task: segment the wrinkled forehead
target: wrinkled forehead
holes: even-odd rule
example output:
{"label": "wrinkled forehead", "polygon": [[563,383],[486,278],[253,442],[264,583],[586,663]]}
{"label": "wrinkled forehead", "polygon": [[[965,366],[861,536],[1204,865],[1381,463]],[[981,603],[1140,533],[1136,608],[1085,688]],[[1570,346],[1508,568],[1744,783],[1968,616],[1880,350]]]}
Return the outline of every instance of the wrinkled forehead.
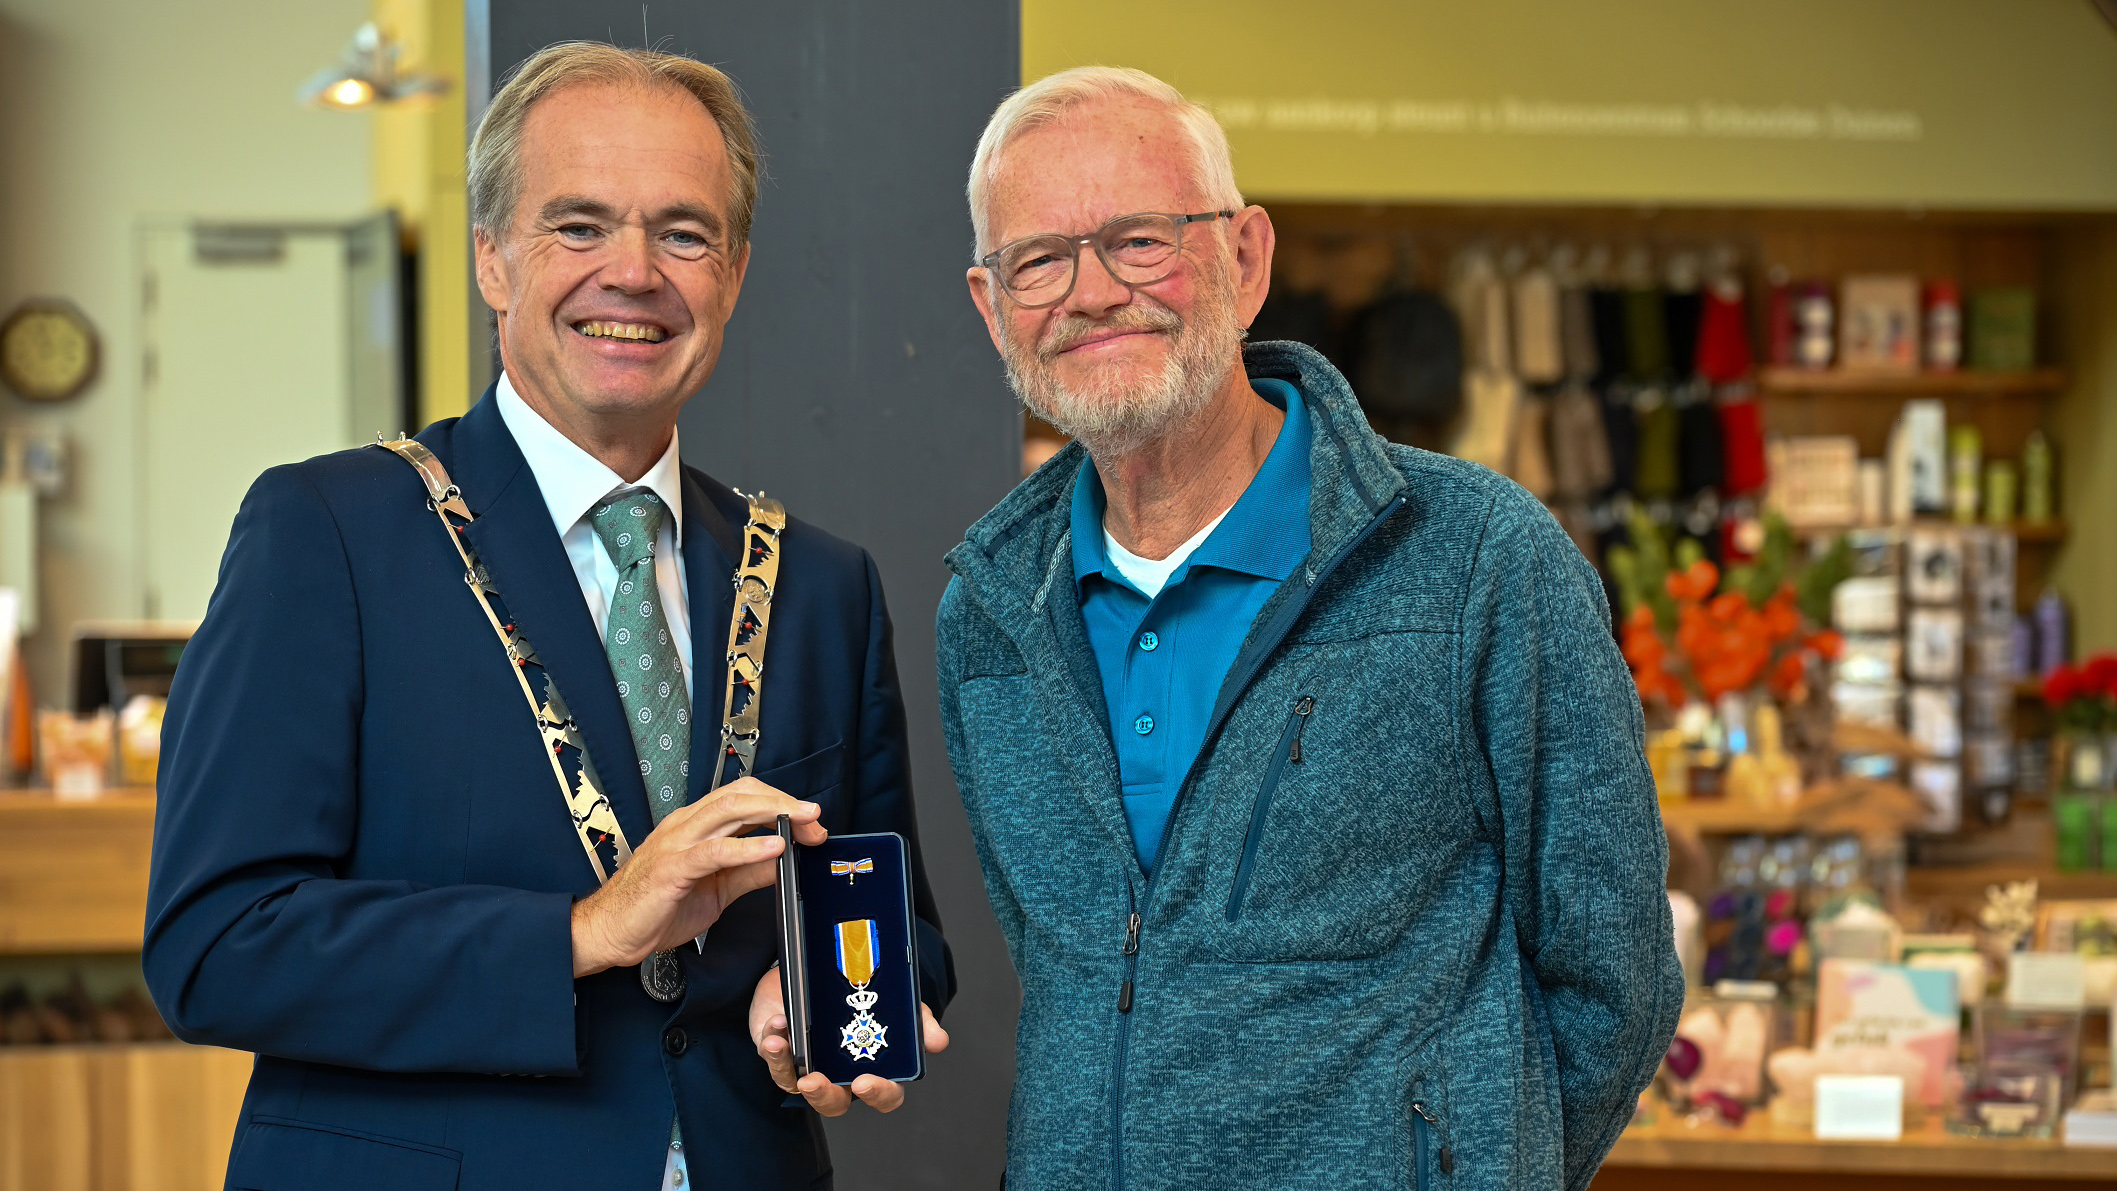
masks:
{"label": "wrinkled forehead", "polygon": [[629,200],[684,198],[707,203],[724,214],[732,195],[732,168],[721,129],[696,98],[674,84],[641,85],[593,81],[566,85],[539,99],[524,118],[520,156],[525,191],[517,200],[526,203],[541,197],[530,192],[552,188],[623,196]]}
{"label": "wrinkled forehead", "polygon": [[1184,212],[1198,209],[1196,151],[1173,111],[1164,105],[1134,102],[1090,102],[1016,136],[997,153],[986,193],[988,248],[1026,236],[1050,232],[1085,234],[1116,215],[1145,211]]}

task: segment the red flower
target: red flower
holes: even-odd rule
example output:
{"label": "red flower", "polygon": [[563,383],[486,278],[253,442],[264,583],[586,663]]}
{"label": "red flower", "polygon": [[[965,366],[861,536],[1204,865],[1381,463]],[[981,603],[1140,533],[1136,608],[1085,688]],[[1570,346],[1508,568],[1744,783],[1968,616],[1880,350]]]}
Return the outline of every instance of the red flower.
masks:
{"label": "red flower", "polygon": [[2043,697],[2046,704],[2054,709],[2061,708],[2080,693],[2081,676],[2073,667],[2061,664],[2047,673],[2042,684]]}
{"label": "red flower", "polygon": [[2099,696],[2117,698],[2117,654],[2103,653],[2089,659],[2083,665],[2080,672],[2080,683],[2081,693],[2091,697]]}

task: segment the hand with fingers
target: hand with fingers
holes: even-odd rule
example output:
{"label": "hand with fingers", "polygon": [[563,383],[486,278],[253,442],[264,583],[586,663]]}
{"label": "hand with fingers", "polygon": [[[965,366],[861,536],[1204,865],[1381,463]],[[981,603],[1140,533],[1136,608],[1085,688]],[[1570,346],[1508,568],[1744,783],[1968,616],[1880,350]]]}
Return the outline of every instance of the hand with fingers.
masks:
{"label": "hand with fingers", "polygon": [[[750,1034],[775,1083],[784,1091],[801,1094],[818,1113],[829,1118],[844,1114],[856,1098],[880,1112],[891,1112],[902,1104],[906,1093],[900,1083],[871,1074],[858,1076],[849,1087],[837,1085],[819,1071],[797,1078],[792,1059],[779,970],[776,966],[762,977],[754,992],[749,1015]],[[929,1053],[942,1052],[949,1044],[949,1036],[923,1001],[920,1007],[924,1048]]]}
{"label": "hand with fingers", "polygon": [[783,844],[776,834],[746,836],[741,833],[772,825],[780,813],[790,816],[798,842],[816,846],[826,839],[818,805],[796,799],[746,776],[663,818],[608,883],[573,906],[572,931],[575,978],[644,961],[653,951],[673,948],[702,934],[737,897],[775,882],[775,860]]}

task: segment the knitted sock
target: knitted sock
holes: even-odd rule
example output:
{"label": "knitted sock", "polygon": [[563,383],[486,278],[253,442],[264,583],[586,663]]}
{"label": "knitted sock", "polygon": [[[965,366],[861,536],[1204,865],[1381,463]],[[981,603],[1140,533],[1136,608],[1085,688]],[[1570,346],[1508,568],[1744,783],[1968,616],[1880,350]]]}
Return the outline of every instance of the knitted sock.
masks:
{"label": "knitted sock", "polygon": [[1629,376],[1645,383],[1668,378],[1670,361],[1668,332],[1661,290],[1634,288],[1623,291],[1623,321]]}
{"label": "knitted sock", "polygon": [[1648,390],[1642,394],[1638,409],[1638,441],[1632,490],[1641,499],[1650,501],[1666,499],[1678,494],[1680,480],[1678,457],[1680,422],[1678,411],[1665,394],[1657,390]]}
{"label": "knitted sock", "polygon": [[1702,298],[1697,290],[1667,292],[1663,299],[1663,310],[1667,330],[1668,356],[1672,377],[1685,380],[1692,372],[1700,336]]}
{"label": "knitted sock", "polygon": [[1709,287],[1704,295],[1695,361],[1697,372],[1716,384],[1729,383],[1748,375],[1754,366],[1749,337],[1747,313],[1741,289],[1736,285]]}
{"label": "knitted sock", "polygon": [[1595,387],[1601,389],[1611,381],[1631,372],[1625,328],[1623,291],[1595,287],[1589,291],[1591,322],[1598,367],[1593,375]]}
{"label": "knitted sock", "polygon": [[1764,486],[1768,478],[1760,411],[1756,401],[1747,398],[1718,403],[1724,459],[1722,489],[1731,496],[1752,492]]}
{"label": "knitted sock", "polygon": [[1531,266],[1514,278],[1512,292],[1515,372],[1528,384],[1545,384],[1559,380],[1565,371],[1561,327],[1560,293],[1553,273],[1541,266]]}
{"label": "knitted sock", "polygon": [[1564,373],[1569,377],[1583,380],[1597,376],[1599,366],[1593,318],[1588,290],[1579,286],[1569,286],[1562,289],[1560,297],[1561,337]]}
{"label": "knitted sock", "polygon": [[1601,390],[1599,398],[1610,466],[1609,490],[1625,492],[1634,490],[1638,435],[1637,419],[1626,386],[1612,385]]}
{"label": "knitted sock", "polygon": [[1723,484],[1725,464],[1721,418],[1710,396],[1699,395],[1679,407],[1679,440],[1678,444],[1680,493],[1688,497],[1708,488],[1718,488]]}

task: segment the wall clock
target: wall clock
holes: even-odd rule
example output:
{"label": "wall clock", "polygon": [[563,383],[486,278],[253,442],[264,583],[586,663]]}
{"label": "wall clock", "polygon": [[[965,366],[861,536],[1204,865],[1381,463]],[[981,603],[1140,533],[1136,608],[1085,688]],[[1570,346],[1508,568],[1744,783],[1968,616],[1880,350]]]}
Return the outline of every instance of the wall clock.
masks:
{"label": "wall clock", "polygon": [[95,330],[84,315],[69,302],[35,298],[20,305],[0,324],[0,379],[22,397],[36,401],[61,401],[77,395],[95,377],[100,350]]}

